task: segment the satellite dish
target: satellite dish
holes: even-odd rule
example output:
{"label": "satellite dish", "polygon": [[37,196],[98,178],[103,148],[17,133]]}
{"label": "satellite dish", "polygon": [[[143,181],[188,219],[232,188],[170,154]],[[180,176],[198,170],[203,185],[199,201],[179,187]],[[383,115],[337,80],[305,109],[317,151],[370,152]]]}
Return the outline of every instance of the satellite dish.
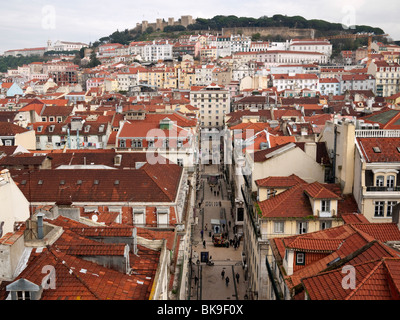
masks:
{"label": "satellite dish", "polygon": [[92,220],[93,222],[97,222],[98,220],[98,216],[95,214],[92,215]]}

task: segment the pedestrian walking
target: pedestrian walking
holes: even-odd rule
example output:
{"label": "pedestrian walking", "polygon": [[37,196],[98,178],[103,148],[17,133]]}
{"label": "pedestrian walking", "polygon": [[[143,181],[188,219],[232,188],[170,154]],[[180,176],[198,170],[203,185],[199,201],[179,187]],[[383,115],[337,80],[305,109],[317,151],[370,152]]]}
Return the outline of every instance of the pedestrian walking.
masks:
{"label": "pedestrian walking", "polygon": [[219,191],[217,191],[217,196],[219,196]]}
{"label": "pedestrian walking", "polygon": [[228,221],[229,227],[230,229],[231,226],[231,221],[230,220]]}
{"label": "pedestrian walking", "polygon": [[206,242],[207,241],[203,240],[203,248],[206,248]]}
{"label": "pedestrian walking", "polygon": [[225,279],[226,285],[227,287],[229,283],[229,278],[228,275]]}
{"label": "pedestrian walking", "polygon": [[216,191],[214,191],[214,196],[216,196]]}
{"label": "pedestrian walking", "polygon": [[223,269],[221,272],[222,279],[224,279],[225,273],[225,272]]}
{"label": "pedestrian walking", "polygon": [[207,224],[205,224],[204,230],[207,231]]}
{"label": "pedestrian walking", "polygon": [[240,276],[239,273],[236,273],[237,284],[238,282],[239,284],[239,280]]}
{"label": "pedestrian walking", "polygon": [[197,285],[198,279],[198,277],[196,275],[194,281],[195,279],[195,285]]}
{"label": "pedestrian walking", "polygon": [[201,235],[202,240],[203,238],[203,230],[200,231]]}

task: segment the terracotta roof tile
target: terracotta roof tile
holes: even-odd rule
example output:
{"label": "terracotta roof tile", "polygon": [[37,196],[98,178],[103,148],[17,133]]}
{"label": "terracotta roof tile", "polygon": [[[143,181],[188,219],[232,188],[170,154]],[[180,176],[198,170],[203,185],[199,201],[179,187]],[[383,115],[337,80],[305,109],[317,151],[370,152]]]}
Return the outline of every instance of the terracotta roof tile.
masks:
{"label": "terracotta roof tile", "polygon": [[256,180],[255,183],[260,187],[282,188],[286,188],[291,187],[299,183],[304,183],[306,182],[297,176],[297,175],[293,174],[287,177],[273,177],[273,176],[262,179]]}
{"label": "terracotta roof tile", "polygon": [[[30,173],[30,183],[23,185],[19,184],[19,188],[31,202],[55,202],[59,201],[86,202],[145,202],[174,202],[176,197],[182,172],[182,167],[174,164],[165,164],[151,165],[147,164],[137,170],[83,169],[70,170],[72,169],[45,169]],[[18,183],[27,178],[20,172],[15,172],[12,175],[15,182]],[[28,188],[34,184],[35,188]]]}

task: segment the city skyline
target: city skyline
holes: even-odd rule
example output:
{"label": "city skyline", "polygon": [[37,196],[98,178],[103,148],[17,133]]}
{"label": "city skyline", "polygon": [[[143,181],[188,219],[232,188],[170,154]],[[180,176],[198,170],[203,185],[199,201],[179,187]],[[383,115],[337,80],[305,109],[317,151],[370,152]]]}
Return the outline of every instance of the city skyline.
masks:
{"label": "city skyline", "polygon": [[251,17],[258,18],[265,15],[270,17],[276,14],[282,14],[290,16],[298,15],[308,19],[319,19],[334,23],[365,25],[381,28],[394,40],[400,40],[400,32],[396,26],[396,14],[399,8],[399,3],[383,0],[378,3],[370,0],[336,1],[336,2],[305,0],[299,2],[287,0],[276,3],[254,0],[248,1],[244,4],[239,1],[224,1],[212,2],[208,0],[198,3],[191,1],[183,3],[175,1],[166,6],[163,2],[156,0],[149,2],[137,1],[133,4],[125,0],[118,0],[113,2],[115,8],[111,14],[108,1],[90,1],[78,2],[74,0],[67,3],[57,1],[50,3],[46,1],[38,0],[27,3],[20,0],[7,3],[2,8],[3,18],[0,24],[0,30],[4,37],[0,45],[0,54],[7,50],[46,46],[47,40],[55,41],[59,40],[91,43],[118,30],[131,29],[144,20],[154,23],[157,18],[167,19],[171,17],[177,20],[183,15],[190,15],[194,18],[211,18],[217,15],[235,15],[239,17]]}

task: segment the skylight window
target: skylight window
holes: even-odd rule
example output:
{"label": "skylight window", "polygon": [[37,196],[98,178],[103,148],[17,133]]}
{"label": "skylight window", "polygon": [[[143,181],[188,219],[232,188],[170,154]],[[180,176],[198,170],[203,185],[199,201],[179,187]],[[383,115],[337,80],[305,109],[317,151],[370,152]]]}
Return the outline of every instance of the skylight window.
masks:
{"label": "skylight window", "polygon": [[376,153],[381,153],[381,149],[378,147],[373,147],[373,151]]}

